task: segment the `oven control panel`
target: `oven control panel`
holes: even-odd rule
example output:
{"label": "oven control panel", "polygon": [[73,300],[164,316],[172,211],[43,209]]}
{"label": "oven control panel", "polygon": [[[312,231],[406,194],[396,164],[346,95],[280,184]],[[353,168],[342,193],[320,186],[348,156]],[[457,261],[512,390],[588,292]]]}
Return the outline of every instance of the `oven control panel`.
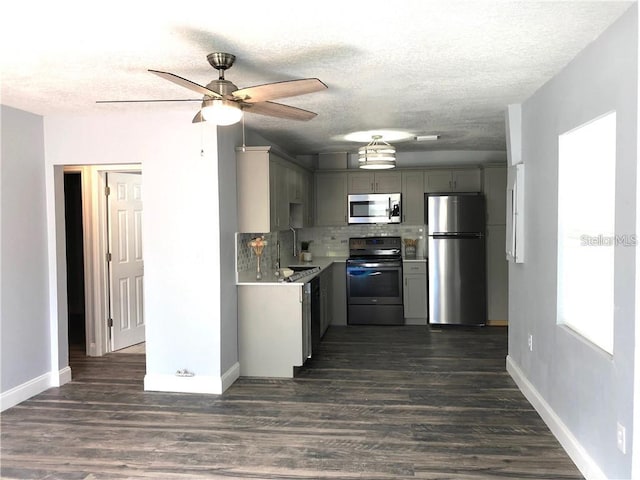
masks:
{"label": "oven control panel", "polygon": [[366,249],[387,249],[400,248],[401,244],[401,237],[361,237],[359,238],[349,238],[349,248],[361,250]]}

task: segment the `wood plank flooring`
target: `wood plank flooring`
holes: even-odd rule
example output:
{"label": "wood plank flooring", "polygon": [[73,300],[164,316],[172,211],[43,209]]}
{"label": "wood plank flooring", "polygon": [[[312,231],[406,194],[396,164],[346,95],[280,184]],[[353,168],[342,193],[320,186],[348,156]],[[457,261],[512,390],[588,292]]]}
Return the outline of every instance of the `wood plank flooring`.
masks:
{"label": "wood plank flooring", "polygon": [[218,479],[224,478],[263,479],[578,479],[582,476],[504,370],[507,351],[507,328],[495,327],[479,329],[362,326],[329,328],[315,357],[290,380],[241,378],[222,396],[143,392],[144,354],[119,354],[91,359],[74,353],[71,363],[74,380],[60,388],[51,389],[1,414],[1,477],[5,479]]}

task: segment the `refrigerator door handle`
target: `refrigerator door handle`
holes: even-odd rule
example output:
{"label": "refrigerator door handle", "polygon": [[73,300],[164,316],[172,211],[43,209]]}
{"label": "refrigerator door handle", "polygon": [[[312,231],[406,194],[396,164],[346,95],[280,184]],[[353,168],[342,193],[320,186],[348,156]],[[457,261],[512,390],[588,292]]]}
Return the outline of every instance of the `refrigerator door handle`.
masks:
{"label": "refrigerator door handle", "polygon": [[477,233],[454,233],[436,232],[429,235],[431,237],[437,239],[442,239],[461,238],[470,239],[483,238],[484,234],[479,232]]}

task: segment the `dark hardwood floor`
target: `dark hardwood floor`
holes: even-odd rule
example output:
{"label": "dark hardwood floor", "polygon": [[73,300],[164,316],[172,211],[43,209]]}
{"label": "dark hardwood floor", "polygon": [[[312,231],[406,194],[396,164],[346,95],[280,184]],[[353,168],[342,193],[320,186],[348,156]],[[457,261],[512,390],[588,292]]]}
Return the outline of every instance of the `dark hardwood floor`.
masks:
{"label": "dark hardwood floor", "polygon": [[291,380],[241,378],[222,396],[143,392],[144,354],[111,354],[101,358],[87,358],[75,351],[71,358],[73,381],[63,387],[51,389],[1,414],[1,477],[8,479],[215,479],[220,478],[267,479],[491,479],[574,479],[583,477],[506,373],[507,336],[505,328],[431,330],[427,327],[330,327],[316,356]]}

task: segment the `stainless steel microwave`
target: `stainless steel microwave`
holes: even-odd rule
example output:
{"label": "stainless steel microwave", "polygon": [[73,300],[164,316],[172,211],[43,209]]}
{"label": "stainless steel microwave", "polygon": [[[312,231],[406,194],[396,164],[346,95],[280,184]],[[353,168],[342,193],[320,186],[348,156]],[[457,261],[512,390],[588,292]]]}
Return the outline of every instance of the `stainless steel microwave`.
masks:
{"label": "stainless steel microwave", "polygon": [[352,194],[348,195],[348,224],[354,224],[381,223],[401,223],[401,193],[392,193],[390,194]]}

